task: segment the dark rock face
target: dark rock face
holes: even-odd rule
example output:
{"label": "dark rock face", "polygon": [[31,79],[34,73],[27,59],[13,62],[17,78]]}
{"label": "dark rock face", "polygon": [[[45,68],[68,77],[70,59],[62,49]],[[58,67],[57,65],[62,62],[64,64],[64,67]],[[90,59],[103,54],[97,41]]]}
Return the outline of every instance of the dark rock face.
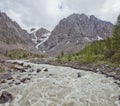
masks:
{"label": "dark rock face", "polygon": [[32,42],[30,38],[29,39],[29,35],[26,30],[23,30],[16,22],[11,20],[5,13],[1,12],[0,13],[0,52],[3,52],[7,50],[19,49],[26,50],[34,50],[34,47]]}
{"label": "dark rock face", "polygon": [[10,102],[14,99],[13,98],[12,94],[8,93],[7,91],[3,91],[0,97],[0,104],[4,104],[5,103]]}
{"label": "dark rock face", "polygon": [[37,38],[40,39],[42,36],[43,35],[47,33],[50,33],[50,31],[48,31],[48,30],[44,28],[41,28],[37,30],[36,33]]}
{"label": "dark rock face", "polygon": [[61,20],[57,26],[56,26],[52,32],[50,37],[47,42],[40,46],[40,50],[45,51],[54,55],[55,54],[59,54],[61,51],[68,52],[72,51],[73,52],[75,51],[76,52],[83,48],[84,46],[87,42],[91,42],[95,40],[103,40],[107,38],[112,35],[112,29],[113,25],[109,22],[103,21],[99,19],[92,15],[89,17],[84,14],[73,14],[68,17]]}
{"label": "dark rock face", "polygon": [[51,32],[44,28],[41,28],[37,30],[34,28],[33,27],[30,31],[30,38],[33,42],[35,45],[36,45],[42,41],[42,39],[45,39],[47,37],[43,35],[47,34]]}

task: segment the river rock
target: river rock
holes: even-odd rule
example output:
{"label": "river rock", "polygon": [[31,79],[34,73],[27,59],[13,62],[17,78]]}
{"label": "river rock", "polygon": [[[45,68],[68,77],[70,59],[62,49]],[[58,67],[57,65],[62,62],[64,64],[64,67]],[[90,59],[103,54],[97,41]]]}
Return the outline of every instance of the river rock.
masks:
{"label": "river rock", "polygon": [[23,66],[24,64],[25,63],[14,62],[11,64],[15,64]]}
{"label": "river rock", "polygon": [[13,80],[13,77],[9,77],[9,78],[6,79],[8,80]]}
{"label": "river rock", "polygon": [[13,98],[12,94],[8,93],[7,91],[3,91],[0,97],[0,104],[4,104],[5,103],[10,102],[14,99]]}
{"label": "river rock", "polygon": [[11,75],[9,74],[0,74],[0,79],[7,79],[11,77]]}
{"label": "river rock", "polygon": [[28,65],[25,67],[30,68],[31,68],[31,65]]}
{"label": "river rock", "polygon": [[20,85],[21,83],[20,82],[16,82],[15,85]]}
{"label": "river rock", "polygon": [[30,78],[24,78],[20,80],[22,81],[20,82],[24,83],[28,80],[30,80]]}
{"label": "river rock", "polygon": [[0,85],[2,83],[6,83],[6,81],[4,80],[0,80]]}
{"label": "river rock", "polygon": [[81,72],[77,73],[77,77],[81,77],[81,73],[79,73]]}
{"label": "river rock", "polygon": [[37,69],[36,73],[37,72],[38,74],[41,70],[42,69]]}
{"label": "river rock", "polygon": [[26,72],[26,70],[25,69],[21,69],[20,72]]}
{"label": "river rock", "polygon": [[34,69],[30,69],[29,72],[34,72]]}
{"label": "river rock", "polygon": [[12,65],[8,68],[15,70],[23,70],[25,68],[23,66],[16,64],[14,65]]}
{"label": "river rock", "polygon": [[44,68],[43,71],[47,72],[49,70],[46,68]]}

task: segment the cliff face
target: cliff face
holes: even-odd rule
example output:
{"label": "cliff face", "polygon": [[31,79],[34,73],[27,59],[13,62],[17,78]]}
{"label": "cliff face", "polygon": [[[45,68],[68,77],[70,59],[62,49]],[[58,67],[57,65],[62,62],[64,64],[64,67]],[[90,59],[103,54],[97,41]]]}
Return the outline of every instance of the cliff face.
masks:
{"label": "cliff face", "polygon": [[42,45],[41,45],[39,49],[42,51],[45,51],[49,53],[50,54],[58,54],[62,51],[67,52],[73,51],[71,52],[76,52],[83,48],[86,43],[91,42],[95,40],[103,40],[107,38],[112,35],[112,31],[113,25],[109,22],[103,21],[99,19],[92,15],[89,18],[87,15],[83,14],[72,14],[66,18],[62,19],[59,23],[54,29],[51,34],[50,38]]}
{"label": "cliff face", "polygon": [[34,47],[32,43],[30,37],[29,39],[29,35],[26,30],[23,30],[16,22],[11,20],[5,13],[0,12],[0,52],[3,52],[7,50],[8,52],[8,50],[17,49],[21,49],[28,50],[32,49],[33,51]]}

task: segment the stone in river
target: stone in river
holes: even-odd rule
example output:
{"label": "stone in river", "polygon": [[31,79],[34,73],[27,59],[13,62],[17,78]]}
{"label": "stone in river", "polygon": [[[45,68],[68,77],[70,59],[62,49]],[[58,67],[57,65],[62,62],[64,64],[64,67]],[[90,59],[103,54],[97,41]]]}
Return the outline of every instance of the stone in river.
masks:
{"label": "stone in river", "polygon": [[42,69],[37,69],[36,73],[37,72],[38,74],[41,70]]}
{"label": "stone in river", "polygon": [[11,95],[9,92],[5,91],[3,91],[0,97],[0,104],[5,104],[3,103],[11,102],[13,99],[12,93]]}
{"label": "stone in river", "polygon": [[46,68],[44,69],[42,70],[46,72],[49,70]]}
{"label": "stone in river", "polygon": [[81,73],[77,73],[77,77],[81,77]]}

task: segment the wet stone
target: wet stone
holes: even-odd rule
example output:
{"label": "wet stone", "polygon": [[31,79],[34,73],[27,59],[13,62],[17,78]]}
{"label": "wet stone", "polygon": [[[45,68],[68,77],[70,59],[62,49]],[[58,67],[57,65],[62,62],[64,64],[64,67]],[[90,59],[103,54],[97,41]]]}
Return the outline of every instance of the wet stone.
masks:
{"label": "wet stone", "polygon": [[36,73],[37,72],[38,74],[41,70],[42,69],[37,69]]}
{"label": "wet stone", "polygon": [[120,94],[118,97],[118,100],[120,100]]}
{"label": "wet stone", "polygon": [[44,69],[42,70],[46,72],[49,70],[46,68]]}
{"label": "wet stone", "polygon": [[30,72],[34,72],[34,70],[32,69],[30,70],[28,71]]}
{"label": "wet stone", "polygon": [[22,81],[20,82],[24,83],[28,80],[30,80],[30,78],[24,78],[20,80]]}
{"label": "wet stone", "polygon": [[20,85],[21,83],[20,82],[16,82],[15,85]]}
{"label": "wet stone", "polygon": [[13,80],[13,77],[9,77],[9,78],[6,79],[8,80]]}
{"label": "wet stone", "polygon": [[5,80],[1,80],[0,83],[6,83],[6,81]]}
{"label": "wet stone", "polygon": [[77,73],[77,76],[78,78],[81,77],[81,73]]}
{"label": "wet stone", "polygon": [[28,65],[25,67],[30,68],[31,68],[31,65]]}
{"label": "wet stone", "polygon": [[12,94],[7,92],[8,91],[3,91],[0,97],[0,104],[4,104],[5,103],[10,102],[14,99],[13,98]]}
{"label": "wet stone", "polygon": [[23,69],[21,70],[19,71],[21,72],[25,72],[27,71]]}
{"label": "wet stone", "polygon": [[53,76],[53,74],[49,74],[49,76]]}

